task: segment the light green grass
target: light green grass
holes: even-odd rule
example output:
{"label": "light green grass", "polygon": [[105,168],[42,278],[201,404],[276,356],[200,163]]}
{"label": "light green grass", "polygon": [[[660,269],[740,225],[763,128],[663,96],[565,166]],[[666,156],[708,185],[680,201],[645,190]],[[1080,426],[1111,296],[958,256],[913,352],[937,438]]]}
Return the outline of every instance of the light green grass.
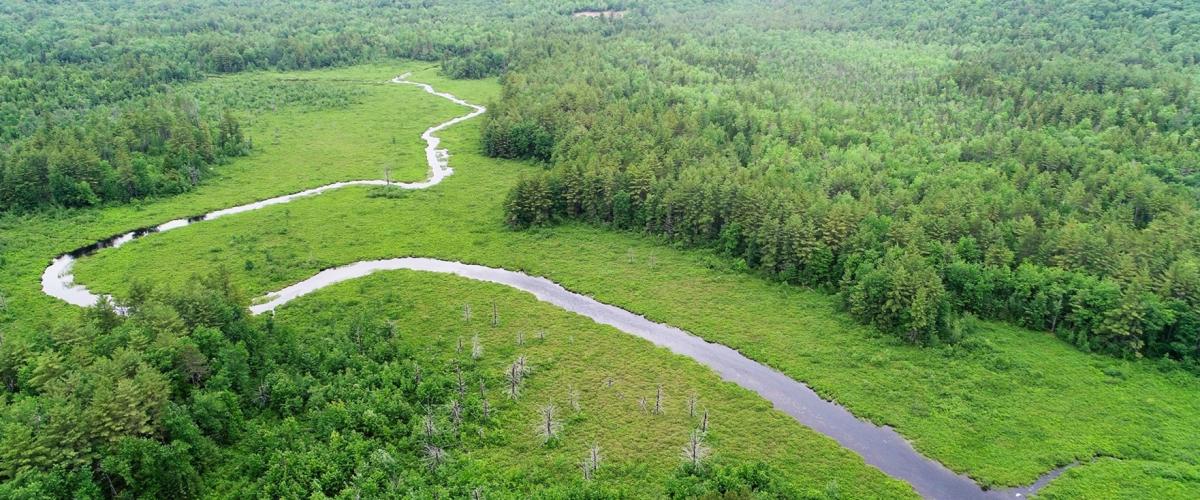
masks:
{"label": "light green grass", "polygon": [[[479,119],[443,132],[456,174],[437,187],[393,200],[367,197],[368,189],[352,188],[253,213],[234,216],[147,238],[79,262],[76,277],[94,290],[121,293],[133,276],[156,282],[178,282],[189,274],[224,265],[248,294],[259,295],[307,277],[322,268],[358,260],[413,255],[480,263],[547,276],[574,290],[720,342],[779,369],[850,408],[856,415],[895,427],[927,455],[992,485],[1026,484],[1052,467],[1100,454],[1167,464],[1200,462],[1200,444],[1193,431],[1200,427],[1200,384],[1194,376],[1143,362],[1126,362],[1080,352],[1048,335],[987,323],[972,348],[925,349],[902,345],[877,335],[838,312],[832,297],[732,271],[710,252],[676,250],[649,238],[575,225],[518,233],[504,228],[499,204],[518,174],[538,167],[480,157],[478,141]],[[125,209],[87,212],[64,219],[37,218],[19,224],[20,237],[8,237],[10,247],[20,250],[2,272],[16,307],[52,310],[37,293],[38,260],[116,231],[289,191],[255,170],[226,178],[195,194],[147,206],[142,212]],[[427,71],[414,78],[484,104],[498,91],[493,82],[446,81]],[[417,130],[462,112],[451,108],[422,118]],[[303,187],[338,180],[313,175]],[[412,87],[412,99],[437,99]],[[1179,483],[1186,491],[1200,493],[1194,483]],[[1070,484],[1078,475],[1072,473],[1059,482]],[[296,167],[277,165],[277,173]]]}
{"label": "light green grass", "polygon": [[1065,472],[1062,477],[1045,488],[1040,496],[1049,499],[1080,499],[1099,500],[1177,498],[1197,498],[1197,493],[1200,489],[1200,467],[1183,464],[1167,464],[1137,460],[1123,460],[1103,458],[1087,466]]}
{"label": "light green grass", "polygon": [[[301,341],[317,344],[328,331],[344,332],[359,310],[369,310],[395,321],[398,335],[420,352],[448,360],[456,357],[457,341],[461,339],[470,353],[472,336],[478,335],[484,349],[479,368],[497,382],[518,355],[525,355],[533,371],[514,402],[507,398],[499,382],[490,383],[489,398],[497,412],[484,441],[469,445],[467,453],[485,464],[477,467],[483,483],[511,485],[514,491],[488,493],[518,498],[564,482],[579,481],[579,464],[592,444],[600,445],[605,462],[596,476],[597,483],[640,496],[660,495],[663,483],[681,466],[681,449],[700,418],[688,415],[687,397],[696,395],[698,412],[707,409],[711,417],[707,440],[713,451],[712,460],[733,463],[764,461],[801,491],[817,496],[833,489],[848,498],[887,498],[915,496],[906,484],[890,479],[832,440],[803,427],[749,391],[722,381],[710,370],[648,342],[539,301],[531,295],[499,285],[476,282],[453,276],[396,270],[340,284],[302,298],[278,311],[276,322],[295,328]],[[563,426],[557,445],[545,447],[536,433],[539,407],[552,403],[561,411]],[[658,383],[663,385],[665,413],[659,416],[641,410],[638,399],[644,396],[652,408]],[[491,303],[499,310],[500,327],[490,327]],[[578,392],[580,411],[573,411],[568,394],[572,389]],[[463,321],[463,303],[472,305],[475,312],[469,323]],[[522,345],[517,345],[518,332],[524,332]],[[546,331],[543,341],[534,332]]]}

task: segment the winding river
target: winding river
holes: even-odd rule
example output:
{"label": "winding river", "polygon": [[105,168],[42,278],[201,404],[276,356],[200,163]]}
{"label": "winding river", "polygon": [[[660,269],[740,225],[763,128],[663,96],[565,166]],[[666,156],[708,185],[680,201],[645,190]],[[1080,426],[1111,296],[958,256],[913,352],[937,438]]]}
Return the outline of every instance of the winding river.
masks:
{"label": "winding river", "polygon": [[[824,400],[807,386],[728,347],[706,341],[690,333],[570,291],[548,279],[509,270],[428,258],[407,257],[381,260],[362,261],[322,271],[309,278],[258,299],[249,309],[255,315],[270,311],[297,298],[330,285],[385,270],[406,270],[452,274],[475,280],[496,283],[533,294],[538,299],[644,339],[710,367],[724,379],[749,390],[772,402],[774,406],[812,429],[830,437],[888,475],[909,483],[922,497],[936,499],[1020,498],[1035,492],[1062,473],[1063,467],[1047,473],[1030,486],[986,491],[967,476],[956,473],[917,452],[906,439],[889,427],[882,427],[860,419],[835,402]],[[93,306],[103,298],[73,281],[72,268],[77,259],[107,248],[116,248],[140,237],[230,215],[279,204],[349,186],[386,184],[384,180],[362,180],[332,183],[312,189],[172,221],[111,237],[55,258],[41,276],[44,293],[81,307]],[[438,148],[440,140],[434,133],[484,113],[486,109],[421,83],[409,81],[405,73],[391,82],[419,86],[429,93],[470,108],[471,112],[427,129],[421,136],[426,142],[426,159],[431,171],[429,179],[414,183],[390,183],[405,190],[430,188],[452,174],[447,150]]]}

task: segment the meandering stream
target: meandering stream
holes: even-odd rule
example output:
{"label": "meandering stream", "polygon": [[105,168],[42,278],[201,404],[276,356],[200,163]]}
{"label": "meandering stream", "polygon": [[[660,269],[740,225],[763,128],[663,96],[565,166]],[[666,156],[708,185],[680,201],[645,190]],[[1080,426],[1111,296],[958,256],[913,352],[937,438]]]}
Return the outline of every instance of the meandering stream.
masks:
{"label": "meandering stream", "polygon": [[[359,262],[325,270],[305,280],[261,297],[250,309],[253,314],[265,313],[301,296],[334,284],[384,270],[408,270],[452,274],[476,280],[501,284],[536,295],[538,299],[644,339],[710,367],[724,379],[760,395],[804,425],[831,438],[863,457],[865,461],[891,476],[909,483],[922,497],[938,499],[1018,498],[1034,493],[1061,473],[1063,468],[1049,472],[1030,486],[997,490],[984,490],[968,476],[957,474],[916,451],[906,439],[889,427],[881,427],[856,417],[836,402],[824,400],[807,386],[728,347],[706,341],[681,329],[652,321],[631,312],[570,291],[547,279],[509,270],[429,258],[407,257]],[[41,275],[43,292],[80,307],[94,306],[102,297],[75,283],[72,271],[75,260],[107,248],[115,248],[146,235],[180,228],[191,224],[287,202],[348,186],[385,184],[384,180],[359,180],[333,183],[300,192],[172,221],[111,237],[55,258]],[[417,85],[427,92],[472,109],[471,112],[427,129],[421,136],[426,142],[426,159],[431,171],[429,179],[414,183],[390,183],[403,189],[423,189],[436,185],[454,172],[449,166],[449,152],[438,148],[441,140],[434,133],[485,112],[485,108],[433,89],[430,85],[406,80],[407,74],[393,79],[392,83]]]}

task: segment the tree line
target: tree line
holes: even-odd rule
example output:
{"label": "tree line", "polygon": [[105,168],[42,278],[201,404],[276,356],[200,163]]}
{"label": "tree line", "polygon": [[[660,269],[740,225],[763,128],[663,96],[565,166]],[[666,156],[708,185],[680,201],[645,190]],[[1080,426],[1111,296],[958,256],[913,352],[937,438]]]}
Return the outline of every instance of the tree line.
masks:
{"label": "tree line", "polygon": [[0,210],[32,210],[49,206],[82,207],[181,193],[190,190],[209,174],[211,167],[229,158],[246,154],[251,147],[237,118],[227,110],[215,117],[204,117],[196,100],[183,95],[169,95],[143,99],[110,112],[106,109],[91,113],[77,123],[40,129],[32,136],[12,144],[10,150],[0,155]]}
{"label": "tree line", "polygon": [[[584,35],[565,29],[512,49],[501,100],[492,107],[483,130],[484,151],[493,156],[536,159],[549,170],[521,179],[506,199],[507,222],[518,228],[573,219],[661,236],[679,244],[711,248],[743,266],[779,280],[836,291],[852,316],[915,344],[954,341],[970,328],[968,314],[1052,332],[1081,348],[1120,355],[1164,358],[1196,366],[1200,356],[1200,223],[1197,209],[1200,115],[1195,112],[1194,43],[1162,30],[1200,13],[1190,6],[1141,11],[1148,3],[1111,3],[1089,12],[1068,7],[1002,9],[968,2],[947,2],[957,20],[934,14],[910,20],[905,8],[864,11],[864,5],[820,3],[820,9],[767,7],[750,1],[646,18],[631,15]],[[906,39],[914,28],[936,24],[919,44]],[[1011,26],[1041,25],[1035,36]]]}

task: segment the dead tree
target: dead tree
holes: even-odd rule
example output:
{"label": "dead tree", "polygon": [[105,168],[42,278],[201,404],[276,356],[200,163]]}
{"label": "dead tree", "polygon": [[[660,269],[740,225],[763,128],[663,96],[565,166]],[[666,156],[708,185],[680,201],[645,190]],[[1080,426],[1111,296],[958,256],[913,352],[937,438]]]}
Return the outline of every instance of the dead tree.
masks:
{"label": "dead tree", "polygon": [[592,465],[593,470],[598,469],[602,460],[600,452],[600,448],[597,444],[593,443],[589,449],[589,456],[588,458]]}
{"label": "dead tree", "polygon": [[459,399],[453,400],[450,408],[451,420],[455,434],[458,434],[462,421],[462,406]]}
{"label": "dead tree", "polygon": [[568,389],[568,395],[569,403],[574,411],[577,412],[581,411],[581,407],[579,399],[581,394],[573,386]]}
{"label": "dead tree", "polygon": [[510,398],[515,400],[518,396],[519,386],[523,376],[521,368],[518,363],[514,362],[510,367],[507,374],[507,377],[509,385],[509,389],[508,394]]}
{"label": "dead tree", "polygon": [[427,440],[431,440],[437,432],[436,422],[436,418],[431,409],[429,410],[423,421],[424,431]]}
{"label": "dead tree", "polygon": [[589,461],[585,459],[586,460],[581,461],[580,465],[582,473],[582,477],[584,481],[591,481],[592,479],[593,470]]}
{"label": "dead tree", "polygon": [[446,459],[446,453],[444,449],[433,445],[426,445],[425,450],[425,459],[427,464],[431,470],[436,470]]}
{"label": "dead tree", "polygon": [[461,366],[456,363],[455,367],[456,375],[456,380],[458,392],[460,398],[465,398],[467,388],[466,384],[461,367]]}
{"label": "dead tree", "polygon": [[552,404],[543,405],[539,410],[540,416],[538,428],[538,433],[543,440],[543,444],[548,443],[557,437],[561,428],[561,424],[557,417],[557,408]]}
{"label": "dead tree", "polygon": [[709,455],[710,450],[703,442],[703,433],[695,430],[690,433],[689,440],[683,450],[683,458],[694,468],[700,467],[701,462]]}

